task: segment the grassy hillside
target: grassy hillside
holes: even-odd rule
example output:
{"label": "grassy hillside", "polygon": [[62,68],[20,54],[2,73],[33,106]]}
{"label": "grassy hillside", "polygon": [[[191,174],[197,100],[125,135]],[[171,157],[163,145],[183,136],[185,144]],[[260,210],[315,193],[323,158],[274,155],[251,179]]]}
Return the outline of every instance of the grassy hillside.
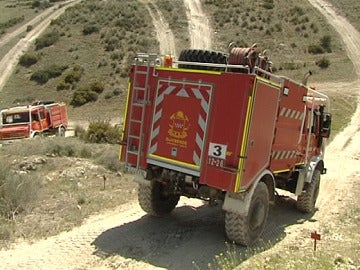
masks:
{"label": "grassy hillside", "polygon": [[[234,41],[240,46],[250,46],[257,42],[261,49],[269,51],[277,73],[299,80],[303,77],[307,70],[312,70],[314,74],[312,80],[317,81],[327,81],[348,79],[356,74],[351,74],[352,66],[344,51],[343,46],[337,34],[308,2],[292,0],[286,1],[286,6],[282,0],[268,0],[258,1],[244,0],[240,1],[234,0],[227,1],[215,0],[205,0],[205,9],[210,13],[216,34],[216,43],[219,49],[224,50],[229,41]],[[329,48],[322,53],[311,53],[311,48],[318,48],[325,38],[329,38]],[[326,58],[330,63],[329,68],[321,68],[315,63]]]}
{"label": "grassy hillside", "polygon": [[[156,52],[158,47],[151,19],[143,2],[130,0],[118,1],[113,0],[103,1],[87,0],[76,6],[68,9],[65,14],[53,22],[48,29],[27,54],[36,59],[36,63],[31,65],[18,65],[16,71],[0,94],[0,108],[19,103],[26,103],[41,99],[49,99],[65,102],[70,105],[75,96],[77,101],[81,101],[93,83],[101,86],[101,90],[86,97],[94,101],[81,106],[68,106],[71,120],[115,119],[119,122],[123,111],[129,67],[135,52]],[[352,67],[338,36],[306,1],[289,0],[285,6],[281,0],[264,0],[255,2],[248,0],[203,0],[203,8],[210,16],[215,34],[213,49],[225,51],[229,42],[234,41],[241,46],[248,46],[257,42],[261,49],[268,49],[275,68],[276,73],[300,80],[310,68],[314,74],[310,81],[328,81],[349,80],[353,78]],[[153,1],[168,21],[174,33],[179,50],[189,47],[188,26],[183,1],[179,0],[171,1],[157,0]],[[33,15],[35,11],[31,4],[34,1],[17,1],[17,8]],[[0,2],[4,11],[13,10],[5,7],[15,1],[5,0]],[[315,54],[308,51],[312,48],[319,49],[324,52]],[[330,64],[327,68],[318,67],[321,63]],[[51,45],[43,45],[51,38]],[[18,21],[13,27],[25,22]],[[155,9],[154,5],[150,3],[150,8]]]}
{"label": "grassy hillside", "polygon": [[359,32],[360,30],[360,2],[357,0],[328,0],[329,3],[335,7],[336,7],[338,12],[342,15],[346,17]]}

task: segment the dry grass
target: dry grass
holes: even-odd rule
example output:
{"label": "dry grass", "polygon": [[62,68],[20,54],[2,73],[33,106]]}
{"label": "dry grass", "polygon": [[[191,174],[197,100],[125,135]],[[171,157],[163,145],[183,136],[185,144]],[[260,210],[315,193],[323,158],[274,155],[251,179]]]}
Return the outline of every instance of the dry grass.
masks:
{"label": "dry grass", "polygon": [[[136,185],[126,175],[122,176],[120,172],[121,167],[118,161],[118,145],[87,144],[75,138],[61,138],[57,137],[36,140],[20,141],[10,145],[6,145],[0,148],[0,161],[2,165],[0,172],[0,247],[17,238],[31,239],[51,236],[80,224],[85,218],[102,210],[109,209],[132,200],[136,199]],[[30,169],[24,169],[24,163],[33,165]],[[106,180],[104,189],[104,176]]]}
{"label": "dry grass", "polygon": [[333,6],[337,8],[338,12],[347,18],[358,31],[360,31],[360,4],[358,0],[328,0],[329,3]]}

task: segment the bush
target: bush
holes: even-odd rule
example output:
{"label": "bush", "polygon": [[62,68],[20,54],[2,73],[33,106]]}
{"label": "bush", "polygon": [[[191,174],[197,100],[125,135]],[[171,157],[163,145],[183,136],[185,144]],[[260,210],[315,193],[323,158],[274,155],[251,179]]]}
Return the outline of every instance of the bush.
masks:
{"label": "bush", "polygon": [[35,72],[31,75],[30,80],[35,81],[40,84],[44,84],[49,80],[49,76],[48,72],[44,71],[45,70],[40,70]]}
{"label": "bush", "polygon": [[64,79],[64,82],[67,83],[72,84],[76,82],[80,81],[82,74],[81,72],[76,71],[72,71],[66,75]]}
{"label": "bush", "polygon": [[88,25],[84,26],[82,33],[85,35],[89,35],[93,33],[99,32],[99,28],[97,26],[93,25]]}
{"label": "bush", "polygon": [[51,65],[45,69],[36,71],[31,75],[30,80],[36,81],[37,83],[42,84],[46,83],[49,79],[54,78],[60,76],[65,69],[67,69],[67,66],[65,66]]}
{"label": "bush", "polygon": [[330,64],[330,60],[326,59],[328,58],[323,57],[323,58],[317,61],[316,60],[316,65],[323,69],[324,69],[328,68]]}
{"label": "bush", "polygon": [[71,84],[69,83],[64,82],[66,81],[60,81],[56,87],[56,90],[60,91],[63,90],[67,90],[71,88]]}
{"label": "bush", "polygon": [[331,45],[331,36],[327,35],[323,36],[320,40],[320,45],[327,53],[331,53],[332,52]]}
{"label": "bush", "polygon": [[325,52],[323,47],[319,45],[309,45],[308,50],[309,53],[314,54],[321,54]]}
{"label": "bush", "polygon": [[121,132],[120,128],[113,126],[108,122],[110,121],[102,120],[104,121],[100,121],[92,122],[90,123],[87,131],[84,137],[85,142],[96,143],[109,143],[114,144],[119,142],[121,134]]}
{"label": "bush", "polygon": [[52,32],[48,33],[37,39],[36,38],[35,45],[35,49],[38,50],[39,50],[45,47],[48,47],[56,43],[58,40],[60,36],[58,32],[59,31],[53,30]]}
{"label": "bush", "polygon": [[101,82],[94,81],[96,82],[92,82],[89,87],[90,87],[91,91],[93,91],[99,94],[103,92],[105,87],[104,88],[104,84]]}
{"label": "bush", "polygon": [[81,106],[89,102],[92,102],[97,100],[98,98],[98,94],[87,87],[82,87],[77,89],[76,89],[74,93],[71,101],[70,104],[76,107]]}
{"label": "bush", "polygon": [[40,186],[39,183],[33,175],[30,177],[28,174],[22,175],[17,174],[14,172],[9,164],[3,164],[0,168],[0,216],[7,219],[14,219],[16,215],[20,214],[22,212],[31,210],[33,204],[36,200],[38,191]]}

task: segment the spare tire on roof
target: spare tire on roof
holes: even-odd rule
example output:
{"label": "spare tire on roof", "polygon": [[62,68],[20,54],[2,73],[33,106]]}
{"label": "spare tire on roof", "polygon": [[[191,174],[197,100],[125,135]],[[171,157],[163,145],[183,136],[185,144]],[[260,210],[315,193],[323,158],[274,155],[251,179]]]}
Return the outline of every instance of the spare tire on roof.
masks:
{"label": "spare tire on roof", "polygon": [[[181,52],[178,60],[181,61],[188,62],[205,63],[222,64],[226,64],[227,62],[227,57],[225,53],[221,52],[204,50],[191,49],[181,50]],[[181,68],[194,69],[203,70],[207,70],[222,71],[226,69],[223,67],[212,67],[199,65],[183,64],[179,64],[178,67]]]}

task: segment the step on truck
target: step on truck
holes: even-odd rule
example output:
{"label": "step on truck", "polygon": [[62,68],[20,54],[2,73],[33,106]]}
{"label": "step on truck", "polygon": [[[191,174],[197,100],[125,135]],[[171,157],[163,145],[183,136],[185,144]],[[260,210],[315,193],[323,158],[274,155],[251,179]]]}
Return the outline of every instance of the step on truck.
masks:
{"label": "step on truck", "polygon": [[162,57],[155,54],[137,54],[131,69],[120,153],[120,160],[125,163],[126,170],[134,173],[134,180],[139,183],[138,198],[140,206],[150,215],[161,216],[168,214],[175,208],[181,196],[197,198],[211,202],[220,201],[225,212],[225,232],[229,240],[245,246],[253,245],[262,233],[269,213],[269,204],[275,200],[278,189],[286,190],[297,196],[297,207],[301,212],[310,213],[315,211],[315,204],[319,191],[320,175],[326,173],[324,162],[325,141],[330,135],[331,116],[329,99],[326,95],[306,86],[306,80],[298,83],[286,77],[274,75],[271,71],[271,64],[266,53],[259,53],[256,46],[244,49],[232,45],[227,53],[199,50],[183,50],[177,60],[168,56]]}
{"label": "step on truck", "polygon": [[37,101],[30,105],[22,106],[17,106],[1,110],[0,113],[1,117],[0,128],[0,142],[5,143],[20,139],[32,138],[55,135],[64,136],[68,125],[68,121],[66,107],[65,103],[59,103],[51,101]]}

